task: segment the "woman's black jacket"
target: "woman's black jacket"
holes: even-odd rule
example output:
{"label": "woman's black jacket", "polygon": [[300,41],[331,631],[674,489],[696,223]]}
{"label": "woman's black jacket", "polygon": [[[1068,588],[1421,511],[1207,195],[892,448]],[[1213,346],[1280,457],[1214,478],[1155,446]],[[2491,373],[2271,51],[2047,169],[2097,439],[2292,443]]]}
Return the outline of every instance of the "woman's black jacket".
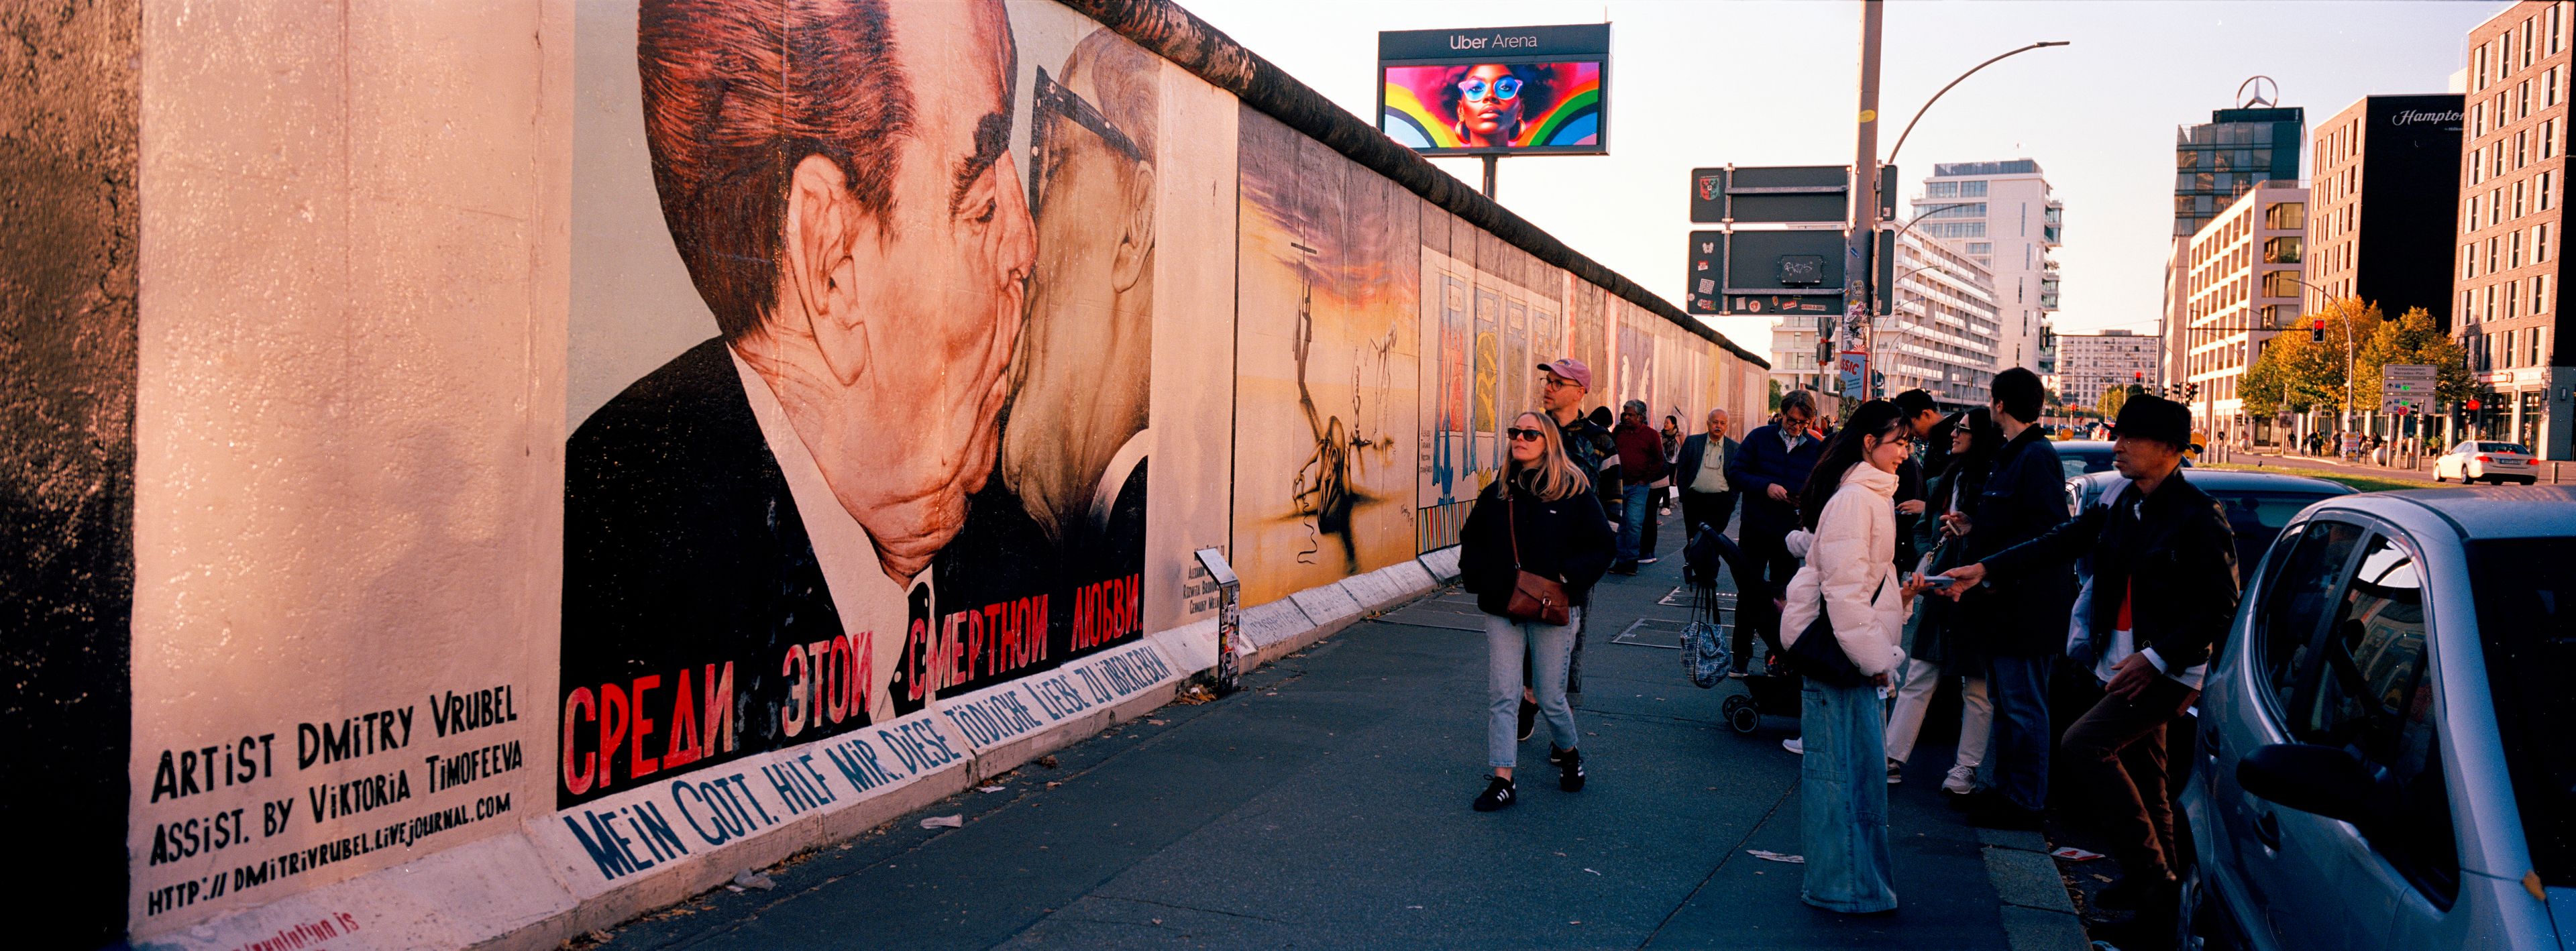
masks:
{"label": "woman's black jacket", "polygon": [[[1614,541],[1598,498],[1586,490],[1555,501],[1543,501],[1526,488],[1514,492],[1508,507],[1513,515],[1507,526],[1500,480],[1481,491],[1460,532],[1460,573],[1467,591],[1476,594],[1480,610],[1503,616],[1520,569],[1562,582],[1571,607],[1586,604],[1589,592],[1613,560]],[[1517,528],[1519,560],[1516,566],[1511,530]]]}

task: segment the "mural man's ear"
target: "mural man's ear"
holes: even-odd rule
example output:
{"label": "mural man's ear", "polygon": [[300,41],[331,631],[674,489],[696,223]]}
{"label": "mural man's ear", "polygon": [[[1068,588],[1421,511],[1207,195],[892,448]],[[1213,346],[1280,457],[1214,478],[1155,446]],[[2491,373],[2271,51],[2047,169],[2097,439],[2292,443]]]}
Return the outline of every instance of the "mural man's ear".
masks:
{"label": "mural man's ear", "polygon": [[807,324],[822,359],[838,384],[852,385],[868,365],[868,350],[858,284],[861,268],[853,253],[862,240],[861,231],[873,226],[873,220],[860,213],[848,191],[845,176],[837,164],[820,155],[808,155],[795,166],[788,184],[781,270],[784,282],[777,312],[771,318],[791,326],[800,321]]}
{"label": "mural man's ear", "polygon": [[1123,293],[1132,288],[1143,276],[1145,263],[1150,259],[1155,240],[1155,173],[1152,165],[1136,162],[1129,173],[1128,205],[1125,224],[1112,264],[1112,290]]}

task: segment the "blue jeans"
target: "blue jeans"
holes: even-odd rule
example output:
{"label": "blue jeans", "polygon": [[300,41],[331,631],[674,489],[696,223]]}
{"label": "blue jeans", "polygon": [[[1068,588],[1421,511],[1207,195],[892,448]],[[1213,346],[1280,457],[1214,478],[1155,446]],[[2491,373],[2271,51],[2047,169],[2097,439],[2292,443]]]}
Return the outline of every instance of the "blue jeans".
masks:
{"label": "blue jeans", "polygon": [[1616,543],[1617,558],[1621,561],[1636,561],[1641,557],[1640,550],[1641,533],[1652,508],[1651,497],[1656,490],[1652,486],[1628,485],[1622,488],[1622,503],[1623,516]]}
{"label": "blue jeans", "polygon": [[1567,669],[1582,608],[1575,608],[1567,626],[1518,621],[1491,614],[1483,615],[1489,642],[1489,704],[1488,721],[1489,765],[1496,768],[1515,768],[1518,744],[1518,712],[1523,690],[1523,659],[1525,651],[1536,661],[1531,686],[1556,749],[1574,749],[1580,744],[1566,696]]}
{"label": "blue jeans", "polygon": [[2046,805],[2051,737],[2047,703],[2053,658],[1997,655],[1992,658],[1987,687],[1992,708],[1993,725],[1986,763],[1991,765],[1992,786],[2007,803],[2028,810],[2038,810]]}
{"label": "blue jeans", "polygon": [[1810,678],[1802,691],[1801,823],[1805,861],[1802,897],[1810,905],[1845,913],[1887,912],[1898,906],[1892,884],[1892,853],[1889,838],[1882,704],[1873,685],[1845,688],[1823,686]]}

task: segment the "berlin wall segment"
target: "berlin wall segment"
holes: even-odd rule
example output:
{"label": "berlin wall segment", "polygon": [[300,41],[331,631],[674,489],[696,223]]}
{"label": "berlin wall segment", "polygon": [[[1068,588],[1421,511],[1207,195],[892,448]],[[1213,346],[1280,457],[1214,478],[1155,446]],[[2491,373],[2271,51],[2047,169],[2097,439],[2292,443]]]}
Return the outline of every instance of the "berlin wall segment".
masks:
{"label": "berlin wall segment", "polygon": [[[1269,660],[1454,575],[1455,520],[1498,465],[1502,426],[1534,401],[1531,365],[1569,352],[1599,368],[1595,404],[1638,398],[1693,419],[1715,405],[1750,414],[1760,364],[1492,203],[1419,177],[1420,161],[1353,138],[1376,133],[1274,70],[1250,99],[1209,75],[1206,55],[1267,67],[1212,30],[1183,66],[1133,41],[1137,19],[1107,26],[1056,3],[855,5],[808,24],[848,44],[761,101],[692,99],[731,61],[719,48],[779,28],[745,0],[545,4],[529,29],[574,34],[512,69],[570,85],[553,106],[565,202],[569,247],[521,232],[521,249],[570,273],[561,311],[528,303],[527,334],[561,326],[564,363],[503,361],[499,383],[411,410],[466,435],[449,451],[511,459],[457,484],[358,485],[360,499],[271,505],[278,545],[352,518],[409,525],[425,492],[502,510],[551,496],[503,546],[455,526],[419,539],[420,562],[367,588],[388,603],[433,603],[405,579],[484,550],[537,558],[543,571],[495,557],[483,578],[561,578],[555,591],[504,591],[510,604],[560,605],[550,623],[457,625],[425,613],[391,625],[441,661],[349,666],[328,692],[272,696],[256,718],[159,712],[134,726],[124,934],[146,945],[211,949],[313,939],[357,946],[551,943],[878,823],[1169,700],[1172,685],[1213,663],[1214,598],[1191,552],[1221,545],[1245,578],[1245,655]],[[141,419],[173,432],[242,421],[146,373]],[[248,676],[211,654],[211,667],[155,666],[154,693],[229,703]],[[820,129],[855,143],[782,169],[737,144]],[[185,563],[152,573],[143,595],[163,611],[210,595]],[[146,512],[183,512],[203,481],[145,479]],[[186,470],[228,451],[210,444],[152,448],[146,468]],[[407,276],[418,294],[482,279],[471,260]],[[1170,3],[1137,3],[1119,13],[1181,28],[1196,22]],[[301,635],[367,643],[384,629],[337,620]],[[189,539],[223,534],[230,514],[217,508],[178,522]],[[164,337],[228,318],[146,311]],[[194,650],[201,625],[151,631],[163,652]],[[412,328],[470,337],[471,313],[439,313]],[[237,434],[253,450],[302,435],[252,427]],[[210,91],[172,90],[170,108],[206,109]],[[333,384],[364,396],[377,381],[355,374]],[[519,632],[540,629],[552,650],[528,650]],[[490,174],[460,156],[442,174]],[[965,51],[914,63],[905,49]],[[225,385],[271,385],[253,369]],[[224,636],[273,641],[255,625]]]}

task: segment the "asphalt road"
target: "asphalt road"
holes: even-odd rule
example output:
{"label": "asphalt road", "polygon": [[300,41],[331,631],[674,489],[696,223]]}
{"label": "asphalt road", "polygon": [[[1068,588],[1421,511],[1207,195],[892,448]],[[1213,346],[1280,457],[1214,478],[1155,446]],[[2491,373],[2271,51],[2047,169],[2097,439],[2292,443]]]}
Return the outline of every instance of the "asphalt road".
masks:
{"label": "asphalt road", "polygon": [[[856,839],[810,853],[769,872],[776,888],[712,892],[625,925],[608,937],[615,948],[1370,947],[2082,948],[2084,940],[2035,834],[1978,834],[1935,801],[1947,747],[1920,747],[1906,784],[1890,791],[1900,910],[1856,917],[1810,909],[1798,899],[1801,866],[1754,858],[1748,849],[1798,854],[1797,760],[1777,743],[1797,730],[1794,718],[1769,717],[1752,737],[1725,730],[1718,713],[1733,684],[1702,691],[1685,680],[1675,650],[1613,642],[1637,620],[1679,622],[1685,608],[1657,603],[1678,584],[1679,558],[1670,556],[1635,578],[1611,578],[1597,591],[1577,717],[1592,778],[1582,793],[1560,793],[1545,762],[1546,728],[1523,746],[1521,804],[1489,815],[1467,808],[1483,785],[1484,636],[1467,596],[1451,590],[1372,619],[1249,676],[1241,693],[1197,706],[1173,705],[1002,778],[997,793],[968,792]],[[920,817],[959,814],[962,828],[921,830]],[[1630,639],[1672,642],[1671,625],[1650,624]]]}

